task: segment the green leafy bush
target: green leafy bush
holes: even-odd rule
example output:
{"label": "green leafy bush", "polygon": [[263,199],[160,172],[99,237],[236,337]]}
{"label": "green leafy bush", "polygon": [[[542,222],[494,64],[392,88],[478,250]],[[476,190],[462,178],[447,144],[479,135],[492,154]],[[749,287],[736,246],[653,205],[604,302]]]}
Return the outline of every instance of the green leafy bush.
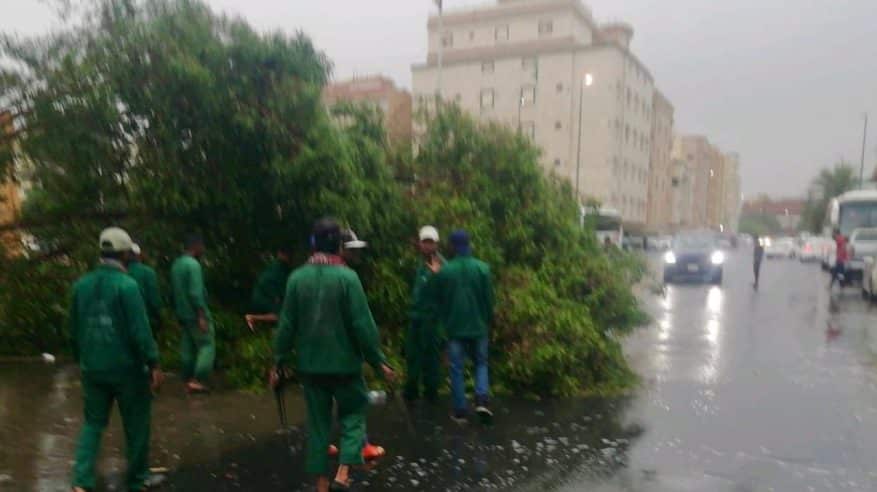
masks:
{"label": "green leafy bush", "polygon": [[[306,259],[309,227],[318,216],[335,215],[370,243],[364,263],[353,267],[360,273],[390,359],[398,368],[416,259],[413,240],[419,225],[434,224],[447,236],[452,229],[465,228],[472,234],[477,255],[492,265],[497,284],[497,322],[492,334],[495,387],[535,395],[565,395],[616,388],[631,380],[616,337],[643,320],[630,286],[643,271],[630,257],[605,255],[592,232],[578,226],[578,206],[568,182],[544,174],[538,163],[539,150],[504,126],[480,124],[450,105],[423,121],[426,132],[417,140],[417,151],[390,146],[376,109],[344,105],[327,112],[319,97],[331,65],[304,35],[259,34],[242,21],[219,16],[195,0],[102,1],[85,26],[45,40],[6,44],[1,53],[16,62],[0,67],[0,98],[10,100],[21,129],[19,153],[32,164],[34,190],[21,226],[57,258],[16,277],[12,288],[0,292],[0,315],[7,329],[23,333],[5,345],[13,353],[63,346],[61,326],[65,306],[60,292],[95,259],[94,239],[101,228],[114,223],[130,229],[164,276],[179,251],[179,239],[186,230],[201,229],[209,247],[204,263],[216,320],[219,363],[230,383],[238,387],[261,387],[270,359],[270,332],[251,333],[242,322],[252,285],[267,256],[280,244],[292,244],[297,261]],[[167,367],[176,366],[178,334],[172,322],[158,334]]]}

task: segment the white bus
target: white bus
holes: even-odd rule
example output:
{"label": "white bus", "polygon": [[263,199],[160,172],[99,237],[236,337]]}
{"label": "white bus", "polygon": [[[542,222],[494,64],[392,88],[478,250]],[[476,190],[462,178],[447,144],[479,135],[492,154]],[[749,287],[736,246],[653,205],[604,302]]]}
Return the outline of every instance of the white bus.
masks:
{"label": "white bus", "polygon": [[[868,189],[864,190],[856,190],[847,192],[831,200],[828,206],[826,219],[824,225],[824,236],[833,239],[833,230],[838,229],[842,235],[849,238],[855,229],[877,227],[877,190]],[[831,247],[827,248],[826,258],[824,260],[825,266],[833,266],[836,258],[836,252],[832,242]],[[850,272],[854,275],[862,272]]]}
{"label": "white bus", "polygon": [[587,221],[593,225],[598,241],[602,245],[607,238],[617,247],[621,248],[623,244],[624,234],[624,230],[621,213],[616,210],[608,207],[601,207],[598,209],[591,207],[581,207],[580,221],[583,228]]}

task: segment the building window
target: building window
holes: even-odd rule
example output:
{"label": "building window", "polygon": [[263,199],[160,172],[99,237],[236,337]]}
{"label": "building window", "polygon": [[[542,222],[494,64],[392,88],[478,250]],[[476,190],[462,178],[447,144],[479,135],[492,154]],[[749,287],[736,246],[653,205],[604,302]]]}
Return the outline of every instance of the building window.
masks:
{"label": "building window", "polygon": [[553,20],[543,20],[539,22],[538,30],[539,36],[547,36],[553,33]]}
{"label": "building window", "polygon": [[563,83],[559,83],[556,85],[556,89],[558,93],[560,93],[562,92],[564,87]]}
{"label": "building window", "polygon": [[556,121],[555,125],[555,129],[557,130],[561,130],[562,129],[562,125],[561,121]]}
{"label": "building window", "polygon": [[459,93],[458,92],[455,96],[455,102],[459,104],[462,100],[462,95]]}
{"label": "building window", "polygon": [[536,86],[531,85],[521,87],[521,95],[520,104],[523,106],[534,105],[536,101]]}
{"label": "building window", "polygon": [[495,97],[493,89],[483,89],[481,92],[480,99],[481,109],[490,109],[494,107],[494,101]]}
{"label": "building window", "polygon": [[533,57],[528,57],[526,58],[522,58],[522,69],[527,72],[531,72],[533,74],[534,78],[538,78],[538,62],[537,58]]}
{"label": "building window", "polygon": [[453,34],[449,32],[443,35],[442,38],[441,43],[442,41],[442,46],[446,48],[450,48],[453,47]]}
{"label": "building window", "polygon": [[469,38],[470,42],[475,40],[475,31],[470,31],[469,34]]}
{"label": "building window", "polygon": [[510,26],[506,25],[496,27],[495,32],[495,39],[498,41],[505,41],[509,40],[509,27]]}
{"label": "building window", "polygon": [[495,65],[494,61],[485,61],[487,62],[482,62],[482,73],[489,74],[490,74],[494,73],[495,69]]}
{"label": "building window", "polygon": [[562,163],[560,159],[555,159],[554,162],[554,166],[556,167],[560,167]]}
{"label": "building window", "polygon": [[531,121],[527,122],[521,122],[521,134],[531,140],[535,140],[535,123]]}

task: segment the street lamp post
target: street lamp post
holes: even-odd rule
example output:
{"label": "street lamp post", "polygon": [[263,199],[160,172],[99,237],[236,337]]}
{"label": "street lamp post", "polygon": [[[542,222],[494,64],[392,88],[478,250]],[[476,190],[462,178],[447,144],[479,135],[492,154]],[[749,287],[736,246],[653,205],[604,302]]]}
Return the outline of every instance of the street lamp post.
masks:
{"label": "street lamp post", "polygon": [[436,109],[437,111],[441,99],[443,68],[444,33],[443,26],[443,0],[434,0],[438,9],[438,19],[439,39],[437,59],[437,72],[436,95],[435,93],[436,101]]}
{"label": "street lamp post", "polygon": [[860,171],[860,188],[864,187],[863,186],[864,180],[864,170],[866,147],[867,138],[868,118],[867,112],[864,116],[864,125],[863,138],[861,158]]}
{"label": "street lamp post", "polygon": [[576,170],[575,188],[576,200],[580,200],[579,192],[580,182],[581,155],[582,133],[583,106],[584,88],[593,85],[593,75],[587,72],[581,82],[580,89],[578,124],[578,138],[577,147]]}

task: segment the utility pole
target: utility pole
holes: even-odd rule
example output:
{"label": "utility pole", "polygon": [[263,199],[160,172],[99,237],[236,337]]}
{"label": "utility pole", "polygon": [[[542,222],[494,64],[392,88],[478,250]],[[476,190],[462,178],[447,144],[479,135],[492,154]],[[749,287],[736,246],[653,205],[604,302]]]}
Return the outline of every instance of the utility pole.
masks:
{"label": "utility pole", "polygon": [[443,67],[444,36],[443,23],[443,0],[434,0],[438,8],[438,19],[439,41],[437,59],[437,74],[436,97],[436,110],[438,111],[439,104],[441,100],[442,87]]}
{"label": "utility pole", "polygon": [[581,156],[582,133],[583,105],[584,91],[585,87],[590,87],[593,83],[593,75],[590,73],[586,73],[581,81],[580,90],[578,124],[577,154],[576,163],[576,174],[575,185],[576,201],[580,200],[579,194],[580,180]]}
{"label": "utility pole", "polygon": [[863,188],[864,180],[864,169],[866,149],[867,136],[868,120],[868,115],[869,114],[865,113],[864,118],[864,126],[862,148],[860,170],[860,189]]}

